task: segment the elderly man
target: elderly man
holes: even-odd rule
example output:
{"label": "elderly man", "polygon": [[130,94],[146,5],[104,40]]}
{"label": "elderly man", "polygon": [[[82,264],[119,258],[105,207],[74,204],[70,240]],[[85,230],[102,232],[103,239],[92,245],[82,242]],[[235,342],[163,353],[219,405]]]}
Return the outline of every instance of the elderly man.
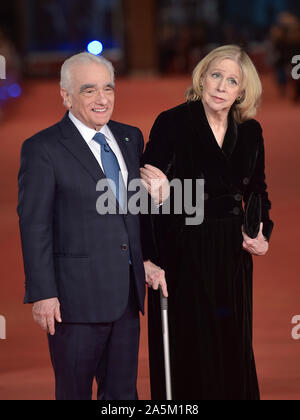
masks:
{"label": "elderly man", "polygon": [[111,214],[100,214],[96,210],[96,203],[99,196],[96,187],[98,181],[108,178],[114,182],[117,207],[125,205],[121,200],[121,193],[131,180],[139,177],[139,164],[144,144],[142,134],[138,128],[111,121],[114,105],[114,72],[111,62],[88,53],[80,53],[66,60],[61,69],[61,94],[68,111],[61,121],[37,134],[24,142],[21,153],[21,165],[19,175],[19,202],[18,206],[26,282],[25,303],[33,303],[33,318],[48,333],[49,347],[56,380],[56,398],[74,400],[91,399],[93,378],[98,380],[98,399],[132,400],[138,398],[136,389],[139,337],[139,311],[144,312],[145,278],[156,289],[160,283],[165,289],[164,272],[150,262],[143,263],[140,239],[139,216],[122,212]]}

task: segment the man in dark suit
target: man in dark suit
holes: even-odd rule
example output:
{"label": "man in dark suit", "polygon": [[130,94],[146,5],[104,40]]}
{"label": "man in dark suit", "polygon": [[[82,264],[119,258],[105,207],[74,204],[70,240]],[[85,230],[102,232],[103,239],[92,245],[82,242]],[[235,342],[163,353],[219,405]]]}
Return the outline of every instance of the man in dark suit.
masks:
{"label": "man in dark suit", "polygon": [[[56,380],[56,399],[91,399],[93,378],[98,380],[98,399],[132,400],[137,398],[136,386],[139,339],[139,311],[144,312],[145,280],[145,267],[148,284],[156,288],[160,282],[165,287],[163,271],[148,262],[143,263],[140,241],[139,215],[129,214],[100,214],[96,210],[96,204],[99,194],[96,187],[99,180],[110,178],[115,184],[116,209],[121,208],[125,204],[121,200],[122,185],[126,186],[132,179],[139,178],[140,159],[144,145],[142,133],[138,128],[110,121],[114,106],[114,72],[111,62],[88,53],[81,53],[70,58],[63,64],[61,72],[61,94],[68,112],[60,122],[38,133],[23,143],[19,176],[19,202],[18,206],[26,282],[25,303],[33,303],[33,318],[48,334],[50,352]],[[115,180],[116,172],[122,174]]]}

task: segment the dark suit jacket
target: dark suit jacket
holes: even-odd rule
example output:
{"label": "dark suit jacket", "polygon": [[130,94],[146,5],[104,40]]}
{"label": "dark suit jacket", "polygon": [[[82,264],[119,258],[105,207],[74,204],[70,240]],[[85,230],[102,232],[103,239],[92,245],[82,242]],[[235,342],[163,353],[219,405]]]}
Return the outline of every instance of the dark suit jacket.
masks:
{"label": "dark suit jacket", "polygon": [[[21,153],[21,165],[19,175],[19,201],[18,208],[26,281],[25,304],[48,298],[58,297],[61,305],[62,318],[64,322],[111,322],[118,319],[126,308],[129,288],[129,258],[132,260],[139,309],[144,312],[145,278],[140,241],[139,215],[99,215],[96,210],[96,203],[101,193],[96,191],[96,183],[105,177],[97,161],[79,132],[66,114],[62,121],[40,132],[24,142]],[[138,128],[111,121],[108,124],[118,143],[127,166],[128,174],[128,181],[139,177],[140,158],[143,150],[143,136]]]}

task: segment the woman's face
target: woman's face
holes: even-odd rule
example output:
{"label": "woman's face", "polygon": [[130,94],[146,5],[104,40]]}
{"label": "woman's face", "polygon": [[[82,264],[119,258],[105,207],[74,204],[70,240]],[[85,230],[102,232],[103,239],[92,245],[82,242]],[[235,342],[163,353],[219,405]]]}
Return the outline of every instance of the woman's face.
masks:
{"label": "woman's face", "polygon": [[234,60],[228,59],[222,59],[224,60],[215,59],[210,65],[205,75],[200,79],[203,86],[202,101],[204,106],[215,112],[228,112],[238,97],[242,95],[241,89],[242,83],[242,72],[239,65]]}

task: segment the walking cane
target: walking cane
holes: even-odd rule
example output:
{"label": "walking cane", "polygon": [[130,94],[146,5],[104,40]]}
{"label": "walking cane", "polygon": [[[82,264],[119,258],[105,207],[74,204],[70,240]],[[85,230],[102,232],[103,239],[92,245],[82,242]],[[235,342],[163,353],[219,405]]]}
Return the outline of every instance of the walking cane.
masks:
{"label": "walking cane", "polygon": [[171,378],[170,359],[169,337],[168,318],[168,298],[164,297],[160,287],[160,304],[161,308],[162,330],[163,337],[164,357],[165,372],[166,392],[166,400],[172,400]]}

